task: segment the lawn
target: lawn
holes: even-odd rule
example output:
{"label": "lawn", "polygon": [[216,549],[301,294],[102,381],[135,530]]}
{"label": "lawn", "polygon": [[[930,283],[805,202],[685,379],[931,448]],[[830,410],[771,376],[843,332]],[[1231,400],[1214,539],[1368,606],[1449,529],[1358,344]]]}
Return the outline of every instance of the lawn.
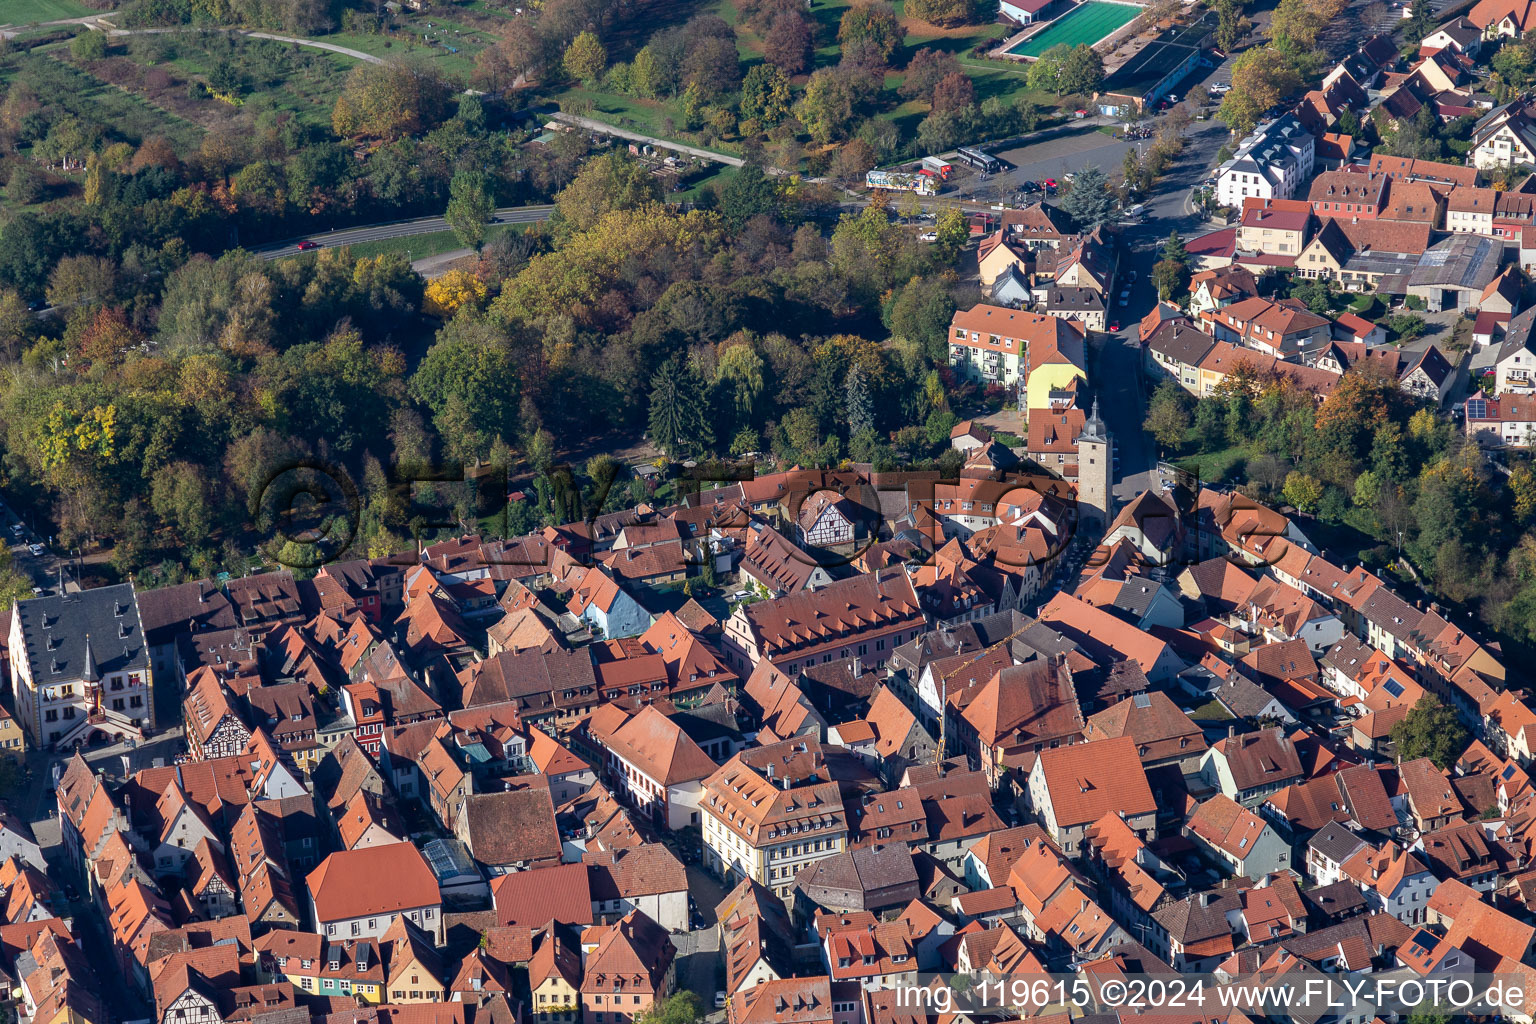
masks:
{"label": "lawn", "polygon": [[1189,456],[1175,460],[1175,466],[1194,474],[1203,482],[1209,484],[1217,484],[1231,477],[1235,477],[1243,471],[1251,454],[1245,447],[1236,446],[1200,455]]}
{"label": "lawn", "polygon": [[7,0],[0,8],[0,24],[17,25],[76,18],[102,12],[94,10],[75,0]]}
{"label": "lawn", "polygon": [[[467,36],[453,36],[450,29],[451,41],[442,41],[441,36],[434,31],[432,44],[422,41],[420,33],[411,38],[398,33],[387,35],[339,32],[315,37],[315,41],[338,45],[384,59],[409,57],[428,60],[446,73],[466,79],[473,70],[473,55],[486,45],[484,40],[477,32]],[[412,23],[409,27],[414,33],[417,26]]]}
{"label": "lawn", "polygon": [[204,131],[201,126],[97,77],[88,71],[64,60],[62,48],[54,55],[49,49],[12,54],[0,59],[0,81],[25,80],[38,94],[49,97],[67,111],[84,120],[104,125],[113,137],[137,145],[150,136],[164,136],[182,153],[199,147]]}
{"label": "lawn", "polygon": [[[288,111],[313,124],[329,125],[333,104],[356,60],[343,55],[271,41],[242,38],[188,35],[144,37],[126,48],[126,55],[115,59],[129,62],[141,69],[136,81],[120,74],[111,80],[157,104],[179,112],[207,127],[221,127],[233,121],[248,120],[264,109]],[[248,87],[243,108],[231,108],[214,100],[193,101],[186,94],[186,81],[204,79],[225,59],[245,77]],[[175,73],[170,82],[160,87],[161,77],[147,74],[152,67]]]}
{"label": "lawn", "polygon": [[[413,261],[454,251],[465,247],[451,230],[350,244],[347,248],[354,258],[374,257],[387,253],[407,253]],[[486,230],[487,240],[503,232],[523,230],[527,225],[517,224],[489,225]],[[314,251],[284,258],[286,259],[313,259]]]}
{"label": "lawn", "polygon": [[1083,44],[1093,45],[1136,18],[1144,9],[1133,5],[1102,0],[1088,0],[1042,31],[1009,51],[1020,56],[1037,57],[1052,47],[1061,44],[1072,46]]}
{"label": "lawn", "polygon": [[[895,94],[902,81],[901,70],[919,48],[930,47],[955,54],[974,83],[978,102],[994,96],[1009,104],[1024,94],[1044,108],[1059,106],[1057,98],[1028,90],[1024,70],[1009,62],[989,60],[972,55],[979,45],[991,45],[1005,36],[1006,28],[994,22],[944,29],[905,17],[905,0],[896,0],[895,9],[905,31],[903,45],[891,59],[896,70],[886,76],[884,99],[889,107],[874,116],[894,123],[905,139],[911,139],[930,109],[926,100],[901,101]],[[573,83],[551,83],[545,93],[567,111],[652,137],[696,145],[730,155],[742,154],[740,141],[713,141],[682,128],[681,100],[647,100]],[[740,22],[734,0],[680,0],[660,19],[626,27],[609,39],[608,54],[611,62],[628,61],[655,31],[683,23],[695,14],[715,14],[737,28],[737,45],[743,72],[762,61],[763,39]],[[809,13],[816,27],[815,68],[835,66],[842,57],[837,40],[838,26],[853,0],[816,0]],[[802,74],[791,82],[792,95],[797,100],[807,79]],[[482,0],[452,10],[487,11]],[[1112,8],[1124,7],[1134,13],[1140,9],[1128,5],[1104,4]]]}

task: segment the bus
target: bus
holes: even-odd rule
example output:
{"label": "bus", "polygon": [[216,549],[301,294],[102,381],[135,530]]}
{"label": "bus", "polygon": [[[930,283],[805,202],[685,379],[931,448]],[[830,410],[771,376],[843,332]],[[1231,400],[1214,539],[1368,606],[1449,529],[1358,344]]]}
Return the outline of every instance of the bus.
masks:
{"label": "bus", "polygon": [[1001,164],[999,160],[979,149],[972,147],[959,147],[957,151],[957,159],[984,173],[998,173],[1001,169]]}

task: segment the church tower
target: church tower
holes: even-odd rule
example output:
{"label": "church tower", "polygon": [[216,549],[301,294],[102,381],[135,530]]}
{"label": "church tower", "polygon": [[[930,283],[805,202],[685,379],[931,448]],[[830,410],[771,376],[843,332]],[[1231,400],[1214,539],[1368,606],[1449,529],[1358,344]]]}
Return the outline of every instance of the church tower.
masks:
{"label": "church tower", "polygon": [[1096,396],[1090,415],[1085,422],[1077,443],[1078,467],[1077,490],[1079,528],[1089,533],[1095,541],[1108,528],[1113,516],[1113,495],[1112,440],[1099,414],[1098,400]]}

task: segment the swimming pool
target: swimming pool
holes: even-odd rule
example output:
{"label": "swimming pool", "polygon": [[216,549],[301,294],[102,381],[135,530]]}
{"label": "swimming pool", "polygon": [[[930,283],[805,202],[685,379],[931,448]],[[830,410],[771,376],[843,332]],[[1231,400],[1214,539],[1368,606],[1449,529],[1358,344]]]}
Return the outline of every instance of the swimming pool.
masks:
{"label": "swimming pool", "polygon": [[1142,12],[1143,8],[1137,5],[1106,0],[1087,0],[1040,32],[1009,49],[1008,54],[1029,57],[1038,57],[1052,47],[1062,43],[1074,47],[1080,43],[1093,45],[1130,22]]}

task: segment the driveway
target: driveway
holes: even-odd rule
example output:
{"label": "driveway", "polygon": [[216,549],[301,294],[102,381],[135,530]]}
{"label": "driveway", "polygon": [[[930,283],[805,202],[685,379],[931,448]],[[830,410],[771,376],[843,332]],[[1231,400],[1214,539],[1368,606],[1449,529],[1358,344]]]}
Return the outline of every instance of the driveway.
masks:
{"label": "driveway", "polygon": [[672,940],[677,950],[677,987],[693,992],[699,997],[701,1013],[708,1014],[714,1011],[714,993],[722,988],[723,964],[720,954],[718,930],[711,925],[703,929],[673,935]]}

